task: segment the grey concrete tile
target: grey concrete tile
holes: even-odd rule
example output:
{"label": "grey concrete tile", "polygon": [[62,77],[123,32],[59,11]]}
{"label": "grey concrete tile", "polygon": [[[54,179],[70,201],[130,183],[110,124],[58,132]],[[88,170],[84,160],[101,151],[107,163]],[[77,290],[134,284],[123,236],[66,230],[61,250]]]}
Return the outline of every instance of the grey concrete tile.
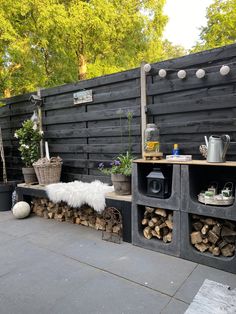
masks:
{"label": "grey concrete tile", "polygon": [[0,281],[0,294],[1,314],[30,314],[34,313],[47,314],[86,313],[100,313],[104,314],[109,313],[125,313],[133,314],[143,313],[146,311],[157,314],[166,306],[170,298],[157,292],[130,282],[126,280],[104,272],[89,266],[84,265],[59,255],[49,253],[48,258],[43,258],[36,263],[33,263],[25,268],[18,268],[14,271],[2,277]]}
{"label": "grey concrete tile", "polygon": [[16,271],[19,269],[23,270],[28,268],[29,266],[39,264],[43,259],[47,260],[51,255],[56,255],[53,253],[51,253],[47,250],[37,247],[21,238],[17,238],[17,239],[6,242],[5,244],[0,246],[0,276],[4,275],[7,273]]}
{"label": "grey concrete tile", "polygon": [[0,211],[0,223],[6,221],[14,219],[14,218],[11,211]]}
{"label": "grey concrete tile", "polygon": [[189,304],[186,303],[172,298],[170,302],[168,304],[161,312],[161,314],[184,314],[187,309],[189,305]]}
{"label": "grey concrete tile", "polygon": [[202,265],[198,265],[197,267],[178,291],[175,295],[176,298],[184,301],[187,303],[191,303],[194,297],[197,293],[206,278],[207,279],[211,280],[224,284],[229,285],[232,289],[236,287],[236,275],[229,273],[216,269]]}
{"label": "grey concrete tile", "polygon": [[3,245],[4,245],[9,241],[16,239],[17,238],[13,236],[0,231],[0,246]]}
{"label": "grey concrete tile", "polygon": [[60,249],[60,253],[67,256],[71,257],[83,262],[100,268],[105,269],[112,263],[119,260],[120,258],[130,250],[131,245],[124,242],[120,244],[110,243],[112,242],[103,241],[100,237],[98,238],[89,239],[85,238],[80,238],[76,241],[72,242],[66,246]]}
{"label": "grey concrete tile", "polygon": [[167,255],[132,246],[131,245],[129,251],[114,262],[108,265],[107,269],[112,272],[145,285],[152,288],[167,294],[173,296],[182,283],[185,281],[196,266],[196,264],[182,259]]}
{"label": "grey concrete tile", "polygon": [[163,308],[168,304],[170,298],[157,292],[129,282],[129,281],[106,274],[101,274],[92,280],[92,284],[88,282],[85,286],[81,286],[77,292],[69,295],[61,302],[59,301],[51,308],[50,313],[61,314],[68,313],[68,304],[70,304],[70,313],[101,314],[144,314],[142,313],[156,314],[160,313]]}

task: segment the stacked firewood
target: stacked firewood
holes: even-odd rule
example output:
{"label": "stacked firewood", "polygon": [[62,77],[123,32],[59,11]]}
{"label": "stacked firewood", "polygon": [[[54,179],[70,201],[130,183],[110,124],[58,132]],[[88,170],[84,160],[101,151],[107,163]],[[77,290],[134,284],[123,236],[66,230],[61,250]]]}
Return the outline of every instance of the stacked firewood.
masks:
{"label": "stacked firewood", "polygon": [[32,201],[32,211],[37,215],[49,219],[54,219],[61,222],[62,221],[78,224],[94,228],[95,229],[113,233],[120,234],[122,229],[122,225],[120,221],[112,221],[112,223],[103,217],[103,214],[98,213],[92,208],[86,205],[79,208],[73,208],[62,202],[56,204],[52,202],[45,198],[34,198]]}
{"label": "stacked firewood", "polygon": [[207,218],[202,216],[196,215],[192,215],[192,226],[194,231],[190,235],[191,243],[198,251],[203,252],[209,252],[215,256],[224,255],[222,256],[228,257],[233,256],[235,252],[236,232],[236,223],[230,221],[219,219]]}
{"label": "stacked firewood", "polygon": [[148,207],[146,205],[143,218],[141,222],[144,227],[143,232],[143,234],[146,239],[150,239],[154,237],[165,242],[165,243],[170,242],[172,241],[173,225],[173,212],[164,209]]}

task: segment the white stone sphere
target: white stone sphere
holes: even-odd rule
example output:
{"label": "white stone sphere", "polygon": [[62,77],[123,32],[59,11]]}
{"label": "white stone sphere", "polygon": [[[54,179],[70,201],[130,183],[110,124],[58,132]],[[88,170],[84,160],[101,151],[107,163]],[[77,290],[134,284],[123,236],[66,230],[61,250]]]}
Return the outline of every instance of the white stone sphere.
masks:
{"label": "white stone sphere", "polygon": [[30,212],[31,208],[30,210],[30,206],[27,202],[21,201],[19,202],[17,202],[14,206],[12,210],[14,216],[19,219],[26,218],[28,215],[29,217]]}

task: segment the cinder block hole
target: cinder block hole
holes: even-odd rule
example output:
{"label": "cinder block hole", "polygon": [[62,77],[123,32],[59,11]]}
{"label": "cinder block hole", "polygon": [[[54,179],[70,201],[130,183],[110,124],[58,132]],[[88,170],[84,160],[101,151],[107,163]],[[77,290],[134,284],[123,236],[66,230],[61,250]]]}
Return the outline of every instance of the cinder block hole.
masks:
{"label": "cinder block hole", "polygon": [[[155,164],[157,165],[147,163],[147,164],[137,164],[137,175],[138,189],[139,193],[144,194],[142,195],[147,195],[147,185],[148,187],[147,180],[147,176],[156,168],[160,169],[164,176],[168,182],[169,195],[168,199],[170,197],[172,190],[172,179],[173,169],[173,165],[165,165]],[[155,198],[155,196],[149,195],[150,196]]]}
{"label": "cinder block hole", "polygon": [[174,215],[173,211],[167,209],[157,208],[146,206],[138,206],[138,231],[141,236],[148,240],[161,242],[167,245],[172,242],[173,237]]}
{"label": "cinder block hole", "polygon": [[214,257],[225,259],[229,259],[235,256],[236,238],[236,222],[229,220],[204,216],[193,214],[189,215],[189,239],[190,243],[194,250],[195,250],[202,254]]}
{"label": "cinder block hole", "polygon": [[217,193],[219,193],[227,182],[232,182],[234,185],[234,194],[235,196],[236,174],[236,170],[232,167],[217,166],[217,167],[210,166],[208,167],[204,166],[191,165],[189,168],[189,178],[190,196],[192,200],[197,201],[199,192],[204,191],[212,184],[218,184],[218,189]]}

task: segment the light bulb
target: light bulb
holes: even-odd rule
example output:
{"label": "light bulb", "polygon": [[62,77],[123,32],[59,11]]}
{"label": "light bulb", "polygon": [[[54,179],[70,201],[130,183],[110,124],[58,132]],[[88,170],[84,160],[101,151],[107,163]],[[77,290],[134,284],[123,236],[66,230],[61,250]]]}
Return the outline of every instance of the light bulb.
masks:
{"label": "light bulb", "polygon": [[167,71],[164,69],[160,69],[158,73],[158,74],[161,78],[165,78],[167,75]]}
{"label": "light bulb", "polygon": [[223,77],[224,76],[228,75],[230,71],[230,67],[227,65],[223,65],[220,69],[220,73]]}
{"label": "light bulb", "polygon": [[144,65],[144,71],[148,73],[149,72],[150,72],[152,67],[151,66],[151,65],[147,63],[147,64]]}
{"label": "light bulb", "polygon": [[185,70],[181,70],[177,72],[177,75],[179,79],[185,79],[187,75],[186,71]]}
{"label": "light bulb", "polygon": [[203,69],[198,69],[196,72],[196,77],[200,79],[204,78],[206,74],[205,70]]}

